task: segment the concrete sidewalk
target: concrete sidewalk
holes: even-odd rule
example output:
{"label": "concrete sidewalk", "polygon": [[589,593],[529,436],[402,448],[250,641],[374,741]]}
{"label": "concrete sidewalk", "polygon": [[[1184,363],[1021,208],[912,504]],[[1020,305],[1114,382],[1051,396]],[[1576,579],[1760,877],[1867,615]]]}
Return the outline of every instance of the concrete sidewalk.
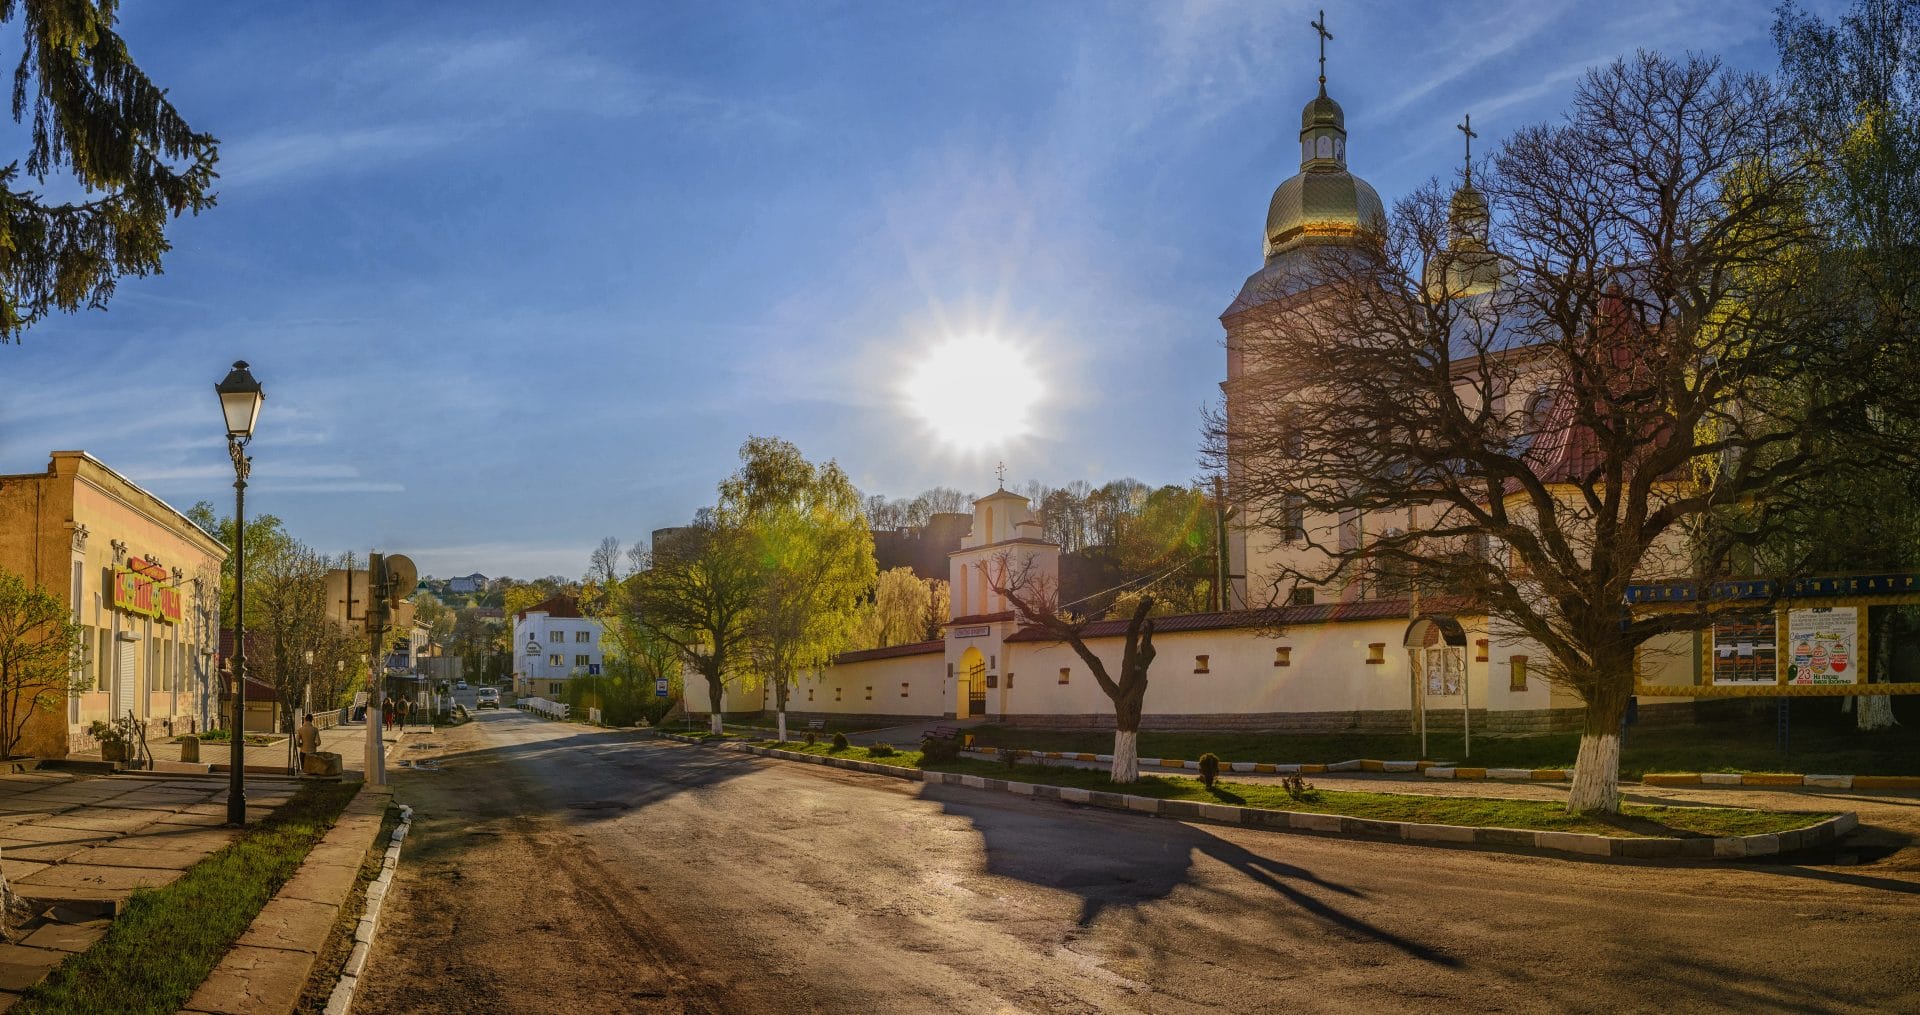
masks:
{"label": "concrete sidewalk", "polygon": [[[176,880],[184,870],[234,840],[238,830],[225,827],[227,784],[219,779],[140,776],[88,776],[43,770],[0,776],[0,854],[12,890],[32,903],[35,914],[19,944],[0,944],[0,1012],[13,1005],[19,996],[70,955],[87,949],[104,934],[111,919],[136,889],[163,886]],[[290,799],[299,786],[292,780],[250,777],[247,792],[249,822],[259,820]]]}

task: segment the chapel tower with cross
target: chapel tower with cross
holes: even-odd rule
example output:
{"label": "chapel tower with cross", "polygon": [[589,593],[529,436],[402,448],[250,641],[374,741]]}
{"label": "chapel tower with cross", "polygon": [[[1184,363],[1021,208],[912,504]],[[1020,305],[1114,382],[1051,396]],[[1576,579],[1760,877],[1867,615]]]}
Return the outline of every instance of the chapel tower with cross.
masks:
{"label": "chapel tower with cross", "polygon": [[[1312,299],[1319,258],[1379,240],[1387,228],[1386,212],[1375,189],[1348,169],[1348,136],[1342,107],[1327,93],[1327,43],[1334,40],[1323,11],[1307,26],[1315,33],[1318,53],[1317,93],[1301,111],[1299,171],[1278,185],[1270,200],[1264,235],[1264,264],[1248,278],[1220,319],[1227,332],[1228,368],[1223,390],[1228,421],[1250,410],[1245,400],[1258,396],[1254,388],[1237,382],[1259,369],[1244,354],[1250,336],[1269,326],[1274,312]],[[1270,528],[1249,526],[1249,521],[1263,515],[1241,502],[1227,535],[1229,607],[1262,606],[1269,596],[1264,592],[1249,594],[1248,576],[1264,573],[1277,554],[1307,551],[1275,536]],[[1240,459],[1229,451],[1227,483],[1229,499],[1235,499]]]}

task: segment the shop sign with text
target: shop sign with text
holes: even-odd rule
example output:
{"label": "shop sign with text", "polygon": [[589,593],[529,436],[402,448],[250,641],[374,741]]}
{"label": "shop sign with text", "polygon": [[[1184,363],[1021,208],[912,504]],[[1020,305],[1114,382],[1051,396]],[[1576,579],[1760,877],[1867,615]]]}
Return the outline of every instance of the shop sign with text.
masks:
{"label": "shop sign with text", "polygon": [[163,584],[167,576],[164,568],[150,562],[135,560],[126,566],[114,568],[112,575],[112,603],[115,608],[169,623],[180,623],[183,617],[183,598],[180,590]]}

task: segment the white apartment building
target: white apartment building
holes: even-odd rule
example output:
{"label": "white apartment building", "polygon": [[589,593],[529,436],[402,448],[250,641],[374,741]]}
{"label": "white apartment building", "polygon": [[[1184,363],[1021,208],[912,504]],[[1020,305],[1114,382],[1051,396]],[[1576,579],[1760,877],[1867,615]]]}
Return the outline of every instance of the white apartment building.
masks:
{"label": "white apartment building", "polygon": [[570,677],[600,674],[604,660],[604,627],[599,621],[583,617],[575,600],[561,594],[512,616],[512,642],[514,646],[514,689],[517,694],[556,698],[564,693],[566,682]]}

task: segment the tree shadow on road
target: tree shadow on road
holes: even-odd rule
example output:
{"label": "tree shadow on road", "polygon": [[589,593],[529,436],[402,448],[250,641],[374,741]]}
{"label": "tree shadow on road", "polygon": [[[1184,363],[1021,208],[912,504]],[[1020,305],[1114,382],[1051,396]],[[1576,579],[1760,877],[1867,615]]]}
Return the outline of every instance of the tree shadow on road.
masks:
{"label": "tree shadow on road", "polygon": [[[1078,895],[1081,903],[1077,924],[1087,928],[1110,909],[1132,909],[1167,898],[1178,887],[1194,884],[1195,856],[1213,859],[1291,906],[1289,911],[1254,905],[1249,915],[1282,920],[1295,915],[1323,929],[1332,927],[1348,938],[1386,945],[1410,958],[1453,969],[1461,964],[1455,957],[1357,916],[1350,907],[1368,898],[1363,891],[1321,877],[1309,869],[1262,856],[1191,824],[1144,820],[1123,814],[1042,802],[1035,808],[1009,808],[1001,801],[985,802],[968,788],[927,785],[922,796],[970,823],[983,839],[988,873]],[[1234,904],[1230,893],[1216,893],[1222,908]]]}

